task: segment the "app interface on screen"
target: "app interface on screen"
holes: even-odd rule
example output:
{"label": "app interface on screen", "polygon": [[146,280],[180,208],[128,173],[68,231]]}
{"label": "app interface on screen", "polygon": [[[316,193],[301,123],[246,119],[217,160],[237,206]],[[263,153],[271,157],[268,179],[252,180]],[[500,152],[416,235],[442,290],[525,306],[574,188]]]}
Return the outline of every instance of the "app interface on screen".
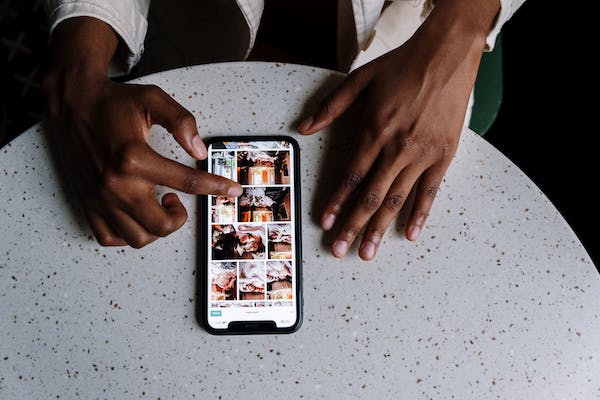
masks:
{"label": "app interface on screen", "polygon": [[288,141],[258,141],[254,142],[229,142],[213,143],[209,148],[208,172],[239,182],[244,191],[240,197],[208,196],[208,265],[208,322],[214,328],[225,329],[230,321],[243,321],[264,320],[275,321],[277,327],[289,327],[296,322],[296,262],[294,184],[294,148]]}

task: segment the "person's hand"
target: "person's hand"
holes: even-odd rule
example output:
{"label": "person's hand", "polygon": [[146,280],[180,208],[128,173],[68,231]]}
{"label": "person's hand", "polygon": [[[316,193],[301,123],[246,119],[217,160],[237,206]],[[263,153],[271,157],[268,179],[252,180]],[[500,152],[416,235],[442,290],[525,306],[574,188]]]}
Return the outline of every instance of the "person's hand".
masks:
{"label": "person's hand", "polygon": [[[99,59],[84,53],[91,51],[88,43],[79,43],[88,37],[95,39],[94,47],[102,49],[97,43],[110,43],[112,32],[107,26],[91,25],[101,30],[93,34],[89,31],[90,25],[76,25],[82,20],[58,28],[53,39],[53,62],[43,84],[48,104],[48,132],[64,173],[79,197],[94,235],[100,244],[106,246],[128,245],[138,248],[173,232],[183,225],[187,218],[186,210],[176,194],[170,193],[163,196],[160,204],[155,197],[154,189],[157,184],[192,194],[213,194],[236,196],[241,194],[241,186],[227,179],[199,171],[159,155],[147,143],[152,124],[159,124],[166,128],[187,153],[196,159],[206,158],[207,151],[198,134],[194,117],[159,87],[121,84],[109,80],[104,69],[88,62]],[[79,53],[60,41],[65,39],[68,46],[82,45]],[[96,20],[86,19],[82,22],[96,24]],[[85,60],[79,58],[83,52]]]}
{"label": "person's hand", "polygon": [[[364,229],[358,255],[367,261],[373,258],[388,226],[396,216],[414,187],[415,199],[406,228],[406,238],[416,240],[422,230],[443,177],[456,152],[470,93],[474,83],[490,20],[481,30],[475,29],[472,23],[465,26],[459,24],[460,18],[454,19],[456,9],[447,9],[451,2],[445,1],[440,3],[420,30],[404,45],[352,72],[347,78],[324,102],[319,110],[299,125],[299,133],[312,134],[328,126],[357,101],[363,108],[357,131],[352,133],[355,145],[341,182],[327,202],[321,218],[322,229],[329,230],[336,226],[336,231],[331,250],[334,256],[343,257],[359,234]],[[493,17],[497,11],[490,7],[489,14]]]}

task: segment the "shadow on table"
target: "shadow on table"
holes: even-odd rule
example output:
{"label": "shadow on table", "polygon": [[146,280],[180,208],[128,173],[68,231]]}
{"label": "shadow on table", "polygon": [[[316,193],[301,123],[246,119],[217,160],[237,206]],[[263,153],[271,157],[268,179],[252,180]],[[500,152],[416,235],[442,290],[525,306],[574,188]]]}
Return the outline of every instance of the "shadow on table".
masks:
{"label": "shadow on table", "polygon": [[90,240],[94,237],[89,225],[79,198],[74,189],[67,179],[67,172],[63,167],[56,148],[62,144],[56,142],[52,135],[46,132],[45,120],[40,123],[40,129],[42,129],[41,137],[44,139],[49,150],[49,159],[51,164],[50,169],[55,172],[54,176],[60,189],[57,195],[64,196],[65,211],[67,209],[70,217],[66,220],[76,222],[77,228],[82,236],[87,236]]}

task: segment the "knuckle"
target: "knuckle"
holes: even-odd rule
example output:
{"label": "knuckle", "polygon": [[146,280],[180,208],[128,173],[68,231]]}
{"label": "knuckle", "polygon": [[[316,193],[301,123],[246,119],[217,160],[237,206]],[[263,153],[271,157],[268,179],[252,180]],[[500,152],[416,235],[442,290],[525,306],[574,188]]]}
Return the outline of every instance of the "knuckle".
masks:
{"label": "knuckle", "polygon": [[104,247],[113,246],[116,244],[118,239],[113,236],[114,235],[106,234],[101,234],[96,236],[97,241],[100,245]]}
{"label": "knuckle", "polygon": [[416,140],[415,138],[415,134],[411,132],[407,132],[401,136],[400,141],[400,145],[404,148],[408,149],[412,148],[415,144]]}
{"label": "knuckle", "polygon": [[321,105],[320,110],[320,115],[327,116],[329,116],[336,113],[337,108],[337,104],[334,97],[330,96],[330,97],[326,98]]}
{"label": "knuckle", "polygon": [[423,156],[427,156],[432,153],[433,144],[428,139],[421,144],[421,151]]}
{"label": "knuckle", "polygon": [[420,209],[416,211],[415,211],[414,215],[417,221],[421,222],[421,223],[425,221],[429,215],[428,211],[424,209]]}
{"label": "knuckle", "polygon": [[372,226],[368,228],[367,229],[364,236],[374,243],[377,244],[380,242],[383,236],[385,229],[382,228],[378,226]]}
{"label": "knuckle", "polygon": [[121,151],[118,159],[117,168],[119,172],[125,175],[133,175],[139,172],[142,160],[142,151],[141,146],[137,145],[126,145]]}
{"label": "knuckle", "polygon": [[441,155],[443,160],[449,159],[453,157],[456,149],[457,147],[457,143],[455,140],[451,139],[447,139],[443,144],[441,147]]}
{"label": "knuckle", "polygon": [[354,189],[359,185],[362,180],[362,176],[356,172],[350,172],[346,177],[345,182],[344,180],[345,186],[349,189]]}
{"label": "knuckle", "polygon": [[356,236],[359,230],[355,227],[350,225],[346,225],[348,226],[343,227],[340,232],[342,237],[346,240],[348,241],[352,241]]}
{"label": "knuckle", "polygon": [[329,205],[327,209],[329,213],[337,214],[341,212],[342,210],[342,205],[344,205],[340,202],[336,201]]}
{"label": "knuckle", "polygon": [[196,193],[199,189],[201,185],[201,183],[199,177],[195,175],[191,174],[187,176],[186,176],[183,183],[183,188],[185,192],[192,193]]}
{"label": "knuckle", "polygon": [[145,85],[144,87],[144,93],[150,97],[155,97],[162,96],[164,92],[159,86],[152,84],[150,85]]}
{"label": "knuckle", "polygon": [[430,198],[435,198],[439,189],[439,187],[435,185],[429,185],[424,188],[424,191],[423,191],[426,196]]}
{"label": "knuckle", "polygon": [[184,225],[187,220],[187,213],[184,208],[181,213],[177,215],[171,217],[171,221],[169,229],[168,234],[170,234],[174,232]]}
{"label": "knuckle", "polygon": [[170,234],[177,229],[177,226],[173,220],[171,219],[165,218],[167,219],[162,219],[156,223],[152,230],[152,233],[158,236],[163,237],[164,237]]}
{"label": "knuckle", "polygon": [[388,196],[385,202],[386,205],[389,210],[393,211],[397,211],[403,203],[405,197],[401,194],[399,193],[395,193],[389,196]]}
{"label": "knuckle", "polygon": [[182,109],[179,113],[176,120],[177,126],[183,129],[194,129],[196,126],[196,121],[193,115],[188,110]]}
{"label": "knuckle", "polygon": [[370,211],[373,211],[379,208],[381,204],[381,199],[379,195],[375,192],[369,192],[364,197],[362,202],[365,208]]}
{"label": "knuckle", "polygon": [[225,194],[228,192],[229,186],[228,180],[220,177],[199,175],[192,172],[185,177],[183,183],[183,191],[192,194]]}
{"label": "knuckle", "polygon": [[[217,180],[213,181],[212,186],[212,190],[215,194],[219,194],[226,195],[230,186],[230,185],[226,179],[227,178],[224,178],[218,177]],[[245,188],[244,191],[245,193]]]}
{"label": "knuckle", "polygon": [[139,249],[143,247],[152,242],[152,240],[150,236],[144,233],[138,233],[129,238],[128,242],[130,246],[136,249]]}
{"label": "knuckle", "polygon": [[117,192],[120,188],[121,180],[121,176],[113,170],[109,169],[102,172],[100,179],[101,187],[110,192]]}

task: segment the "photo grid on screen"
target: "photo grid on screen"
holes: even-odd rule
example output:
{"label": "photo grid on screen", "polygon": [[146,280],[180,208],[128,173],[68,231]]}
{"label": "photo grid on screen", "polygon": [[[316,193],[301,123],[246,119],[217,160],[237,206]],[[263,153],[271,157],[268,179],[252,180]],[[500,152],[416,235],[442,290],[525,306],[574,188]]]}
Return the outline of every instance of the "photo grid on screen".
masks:
{"label": "photo grid on screen", "polygon": [[209,267],[210,299],[212,308],[241,307],[280,307],[293,306],[294,294],[294,232],[292,158],[290,145],[286,142],[277,142],[276,147],[270,142],[256,142],[256,145],[211,150],[210,172],[238,182],[242,185],[243,193],[239,198],[224,196],[209,196],[211,227],[210,246],[209,250],[211,261]]}

